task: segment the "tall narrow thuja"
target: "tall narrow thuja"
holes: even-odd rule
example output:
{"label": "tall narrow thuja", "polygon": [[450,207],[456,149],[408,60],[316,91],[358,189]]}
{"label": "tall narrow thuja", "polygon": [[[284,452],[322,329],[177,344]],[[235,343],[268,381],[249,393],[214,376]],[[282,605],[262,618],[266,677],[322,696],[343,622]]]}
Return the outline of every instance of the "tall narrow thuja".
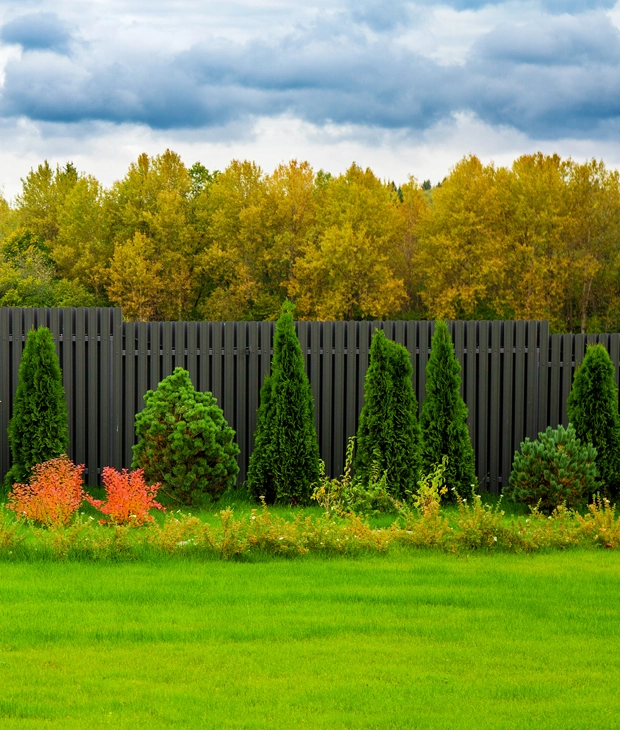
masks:
{"label": "tall narrow thuja", "polygon": [[295,331],[291,303],[285,303],[276,325],[271,377],[266,380],[261,391],[261,404],[255,436],[255,445],[250,461],[247,483],[250,491],[256,498],[263,496],[266,500],[295,504],[307,503],[319,477],[319,451],[313,413],[313,398],[309,382],[305,372],[303,354]]}
{"label": "tall narrow thuja", "polygon": [[462,494],[470,492],[472,485],[476,485],[475,459],[467,425],[468,409],[459,393],[461,381],[460,373],[461,367],[456,357],[447,325],[442,321],[437,321],[432,342],[432,347],[426,370],[426,398],[422,407],[420,422],[422,433],[422,470],[426,473],[430,473],[436,465],[442,463],[443,456],[447,457],[447,466],[445,472],[446,484],[450,489],[454,488]]}
{"label": "tall narrow thuja", "polygon": [[572,387],[567,403],[568,419],[575,429],[577,436],[583,443],[590,442],[597,450],[596,464],[601,481],[602,490],[608,497],[618,497],[620,493],[620,418],[618,410],[618,389],[614,380],[614,366],[604,345],[596,344],[588,346],[583,362],[575,374]]}
{"label": "tall narrow thuja", "polygon": [[405,497],[408,491],[412,492],[416,489],[421,465],[421,433],[418,418],[418,403],[413,387],[413,370],[408,349],[397,343],[388,341],[391,351],[391,367],[393,391],[392,406],[392,462],[388,467],[389,482],[398,496]]}
{"label": "tall narrow thuja", "polygon": [[360,417],[357,439],[357,451],[355,461],[355,475],[362,483],[369,482],[373,468],[387,474],[387,488],[396,497],[404,497],[407,491],[412,491],[417,483],[420,465],[420,431],[417,416],[417,402],[412,383],[412,368],[409,353],[404,347],[387,339],[383,331],[378,329],[373,336],[370,353],[370,362],[365,381],[364,404]]}
{"label": "tall narrow thuja", "polygon": [[369,482],[374,463],[381,472],[385,472],[392,460],[392,451],[394,447],[392,440],[392,431],[393,389],[391,354],[388,340],[382,330],[376,330],[373,335],[371,344],[369,364],[364,381],[364,403],[360,416],[357,434],[357,447],[354,465],[355,477],[363,483]]}
{"label": "tall narrow thuja", "polygon": [[14,482],[24,483],[28,481],[33,466],[58,457],[69,449],[67,410],[61,372],[54,346],[53,336],[49,329],[41,327],[28,333],[19,370],[18,383],[14,403],[13,414],[8,427],[8,433],[13,462],[12,467],[5,477],[5,486],[10,487]]}

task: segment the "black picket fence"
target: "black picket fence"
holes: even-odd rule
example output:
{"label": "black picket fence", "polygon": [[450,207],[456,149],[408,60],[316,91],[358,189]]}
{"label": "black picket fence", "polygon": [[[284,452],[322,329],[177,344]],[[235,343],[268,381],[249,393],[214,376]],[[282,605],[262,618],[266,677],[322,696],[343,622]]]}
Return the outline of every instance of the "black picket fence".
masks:
{"label": "black picket fence", "polygon": [[[11,465],[6,429],[11,415],[21,356],[28,329],[43,325],[52,329],[62,370],[68,408],[71,459],[86,466],[87,482],[96,485],[103,466],[130,467],[135,415],[143,406],[143,395],[178,366],[187,368],[196,389],[212,391],[238,435],[240,482],[244,481],[253,442],[261,384],[271,365],[274,322],[123,322],[121,309],[54,309],[0,308],[0,471],[3,476]],[[514,452],[526,435],[533,438],[548,425],[567,424],[566,403],[576,365],[581,362],[587,343],[602,342],[610,353],[618,378],[620,359],[620,335],[551,335],[546,321],[461,321],[448,323],[462,371],[462,394],[469,409],[468,425],[475,450],[478,477],[482,487],[498,492],[509,477]],[[364,397],[363,388],[373,330],[379,328],[409,350],[414,370],[414,387],[421,407],[425,395],[426,369],[434,323],[425,321],[369,322],[298,322],[296,326],[314,396],[316,425],[322,457],[329,475],[342,473],[348,436],[355,434]]]}

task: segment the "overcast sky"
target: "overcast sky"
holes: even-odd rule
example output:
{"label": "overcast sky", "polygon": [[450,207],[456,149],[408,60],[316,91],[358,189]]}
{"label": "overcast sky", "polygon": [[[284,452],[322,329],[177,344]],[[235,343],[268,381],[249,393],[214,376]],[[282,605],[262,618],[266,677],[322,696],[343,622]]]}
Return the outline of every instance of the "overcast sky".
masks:
{"label": "overcast sky", "polygon": [[582,159],[595,156],[620,167],[620,3],[592,0],[541,0],[533,2],[362,0],[173,0],[0,0],[0,185],[9,199],[19,191],[21,177],[44,159],[62,164],[69,160],[107,184],[124,175],[128,164],[142,151],[155,155],[170,146],[189,164],[199,160],[210,169],[224,168],[232,158],[252,158],[267,171],[292,158],[307,159],[314,167],[340,173],[354,161],[388,179],[403,183],[409,175],[438,182],[465,153],[507,165],[518,155],[542,150]]}

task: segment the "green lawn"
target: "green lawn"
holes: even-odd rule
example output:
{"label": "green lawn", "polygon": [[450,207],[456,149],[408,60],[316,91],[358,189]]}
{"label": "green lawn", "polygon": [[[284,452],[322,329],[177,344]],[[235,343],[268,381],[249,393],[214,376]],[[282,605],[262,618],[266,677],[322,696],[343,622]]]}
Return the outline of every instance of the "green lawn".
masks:
{"label": "green lawn", "polygon": [[620,718],[620,554],[600,550],[527,556],[499,554],[460,558],[427,552],[356,560],[311,558],[250,563],[197,562],[171,559],[151,563],[109,564],[41,562],[0,564],[0,726],[2,730],[40,728],[461,728],[616,728]]}

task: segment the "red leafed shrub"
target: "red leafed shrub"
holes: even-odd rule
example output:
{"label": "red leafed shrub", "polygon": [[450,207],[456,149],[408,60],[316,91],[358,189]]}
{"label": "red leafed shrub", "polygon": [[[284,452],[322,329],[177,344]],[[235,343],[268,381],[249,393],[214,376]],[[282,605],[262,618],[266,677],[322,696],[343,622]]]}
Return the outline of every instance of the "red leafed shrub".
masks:
{"label": "red leafed shrub", "polygon": [[155,508],[165,511],[164,507],[155,500],[160,483],[150,486],[145,483],[143,469],[138,469],[130,473],[124,468],[121,473],[110,467],[104,467],[102,474],[103,481],[108,501],[98,500],[86,495],[87,501],[109,517],[108,521],[114,524],[133,525],[138,526],[153,521],[153,517],[149,514],[149,510]]}
{"label": "red leafed shrub", "polygon": [[29,484],[14,484],[7,501],[7,508],[13,510],[19,516],[46,526],[67,525],[85,497],[82,480],[84,465],[74,465],[66,454],[33,466]]}

